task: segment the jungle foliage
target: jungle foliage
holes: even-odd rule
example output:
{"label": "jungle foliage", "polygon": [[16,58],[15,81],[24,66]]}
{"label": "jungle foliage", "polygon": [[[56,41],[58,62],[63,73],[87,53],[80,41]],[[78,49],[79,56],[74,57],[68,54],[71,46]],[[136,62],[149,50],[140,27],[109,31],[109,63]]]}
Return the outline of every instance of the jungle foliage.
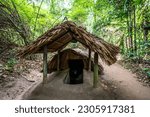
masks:
{"label": "jungle foliage", "polygon": [[[118,45],[121,49],[122,54],[129,58],[140,60],[150,60],[150,36],[149,32],[150,26],[150,0],[0,0],[0,41],[1,45],[8,45],[7,48],[12,44],[19,46],[27,45],[36,39],[40,35],[50,28],[57,24],[62,22],[65,20],[71,20],[77,23],[84,26],[90,32],[98,36],[103,38],[113,44]],[[4,51],[4,48],[0,47],[0,52]]]}

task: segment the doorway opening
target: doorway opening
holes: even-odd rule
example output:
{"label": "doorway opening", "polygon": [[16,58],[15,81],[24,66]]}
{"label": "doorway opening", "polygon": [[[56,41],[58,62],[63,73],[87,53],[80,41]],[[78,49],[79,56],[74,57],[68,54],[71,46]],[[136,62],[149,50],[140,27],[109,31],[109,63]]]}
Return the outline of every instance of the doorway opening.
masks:
{"label": "doorway opening", "polygon": [[83,72],[84,64],[82,59],[74,59],[76,60],[72,59],[68,61],[69,69],[69,82],[70,80],[69,84],[79,84],[83,83]]}

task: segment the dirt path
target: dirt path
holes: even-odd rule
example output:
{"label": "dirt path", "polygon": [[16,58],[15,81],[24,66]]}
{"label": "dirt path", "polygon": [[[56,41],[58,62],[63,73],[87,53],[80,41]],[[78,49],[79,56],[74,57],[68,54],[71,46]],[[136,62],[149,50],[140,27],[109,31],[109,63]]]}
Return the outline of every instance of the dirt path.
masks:
{"label": "dirt path", "polygon": [[[1,91],[0,92],[0,99],[51,99],[49,100],[58,99],[90,99],[97,100],[95,99],[101,100],[108,99],[106,100],[123,99],[150,99],[150,87],[143,86],[139,81],[137,81],[136,75],[135,75],[117,63],[110,66],[108,66],[104,65],[104,75],[99,77],[102,79],[98,80],[103,82],[99,82],[99,87],[95,89],[92,87],[93,79],[92,81],[93,74],[84,70],[84,83],[82,84],[74,85],[64,84],[64,82],[63,81],[67,73],[67,71],[60,72],[56,72],[49,75],[49,80],[47,84],[43,87],[41,83],[42,81],[42,73],[41,73],[37,70],[32,70],[31,69],[30,74],[22,74],[22,78],[13,78],[11,82],[4,86],[0,86]],[[32,80],[34,81],[36,82],[32,82]]]}
{"label": "dirt path", "polygon": [[104,76],[103,76],[105,80],[111,81],[115,84],[116,92],[116,94],[120,97],[117,99],[144,99],[142,100],[146,99],[150,99],[150,88],[142,85],[143,84],[138,81],[137,80],[136,75],[135,75],[127,70],[128,69],[125,69],[120,65],[116,63],[117,64],[114,64],[110,66],[104,66]]}
{"label": "dirt path", "polygon": [[92,81],[92,73],[84,70],[84,83],[82,84],[70,85],[72,84],[65,84],[63,81],[65,77],[68,72],[69,71],[56,72],[52,73],[49,77],[48,83],[43,86],[42,84],[41,84],[32,91],[33,90],[29,90],[32,92],[27,92],[23,97],[23,99],[28,99],[41,100],[45,99],[52,100],[80,100],[84,99],[89,100],[93,100],[110,99],[115,99],[115,97],[113,94],[105,84],[101,82],[101,84],[99,81],[99,85],[97,89],[93,88]]}
{"label": "dirt path", "polygon": [[67,73],[67,71],[60,72],[56,72],[49,75],[49,79],[47,84],[43,87],[41,83],[38,87],[30,88],[28,93],[27,91],[24,96],[21,98],[26,99],[46,99],[50,100],[57,99],[61,100],[62,99],[68,99],[72,100],[81,99],[79,100],[85,99],[96,100],[96,99],[100,100],[109,99],[113,100],[116,99],[134,99],[132,100],[139,99],[150,99],[150,88],[142,85],[143,84],[138,81],[137,80],[136,75],[135,75],[120,65],[116,63],[116,64],[109,66],[105,66],[104,64],[104,75],[100,77],[103,78],[99,81],[103,81],[108,82],[108,84],[104,84],[104,82],[99,82],[99,87],[95,89],[92,86],[92,73],[88,72],[84,70],[84,83],[82,84],[74,85],[64,84],[64,82],[63,81]]}

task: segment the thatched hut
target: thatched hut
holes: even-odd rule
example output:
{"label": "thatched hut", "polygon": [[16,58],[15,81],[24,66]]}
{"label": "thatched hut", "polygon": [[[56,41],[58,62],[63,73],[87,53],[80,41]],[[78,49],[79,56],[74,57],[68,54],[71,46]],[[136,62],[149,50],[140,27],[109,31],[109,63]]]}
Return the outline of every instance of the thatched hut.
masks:
{"label": "thatched hut", "polygon": [[39,53],[43,53],[43,83],[47,82],[46,81],[47,75],[47,53],[50,52],[58,52],[57,70],[59,70],[60,62],[60,51],[64,49],[68,44],[70,42],[78,41],[79,42],[85,47],[89,50],[89,60],[88,58],[89,67],[90,69],[91,63],[91,52],[92,50],[95,54],[94,55],[94,76],[93,83],[94,87],[96,87],[98,78],[98,55],[106,64],[110,65],[116,62],[116,56],[119,52],[119,48],[107,42],[100,38],[95,36],[92,34],[88,32],[83,28],[81,26],[77,26],[74,22],[68,21],[66,21],[62,23],[49,30],[42,35],[34,42],[28,46],[23,49],[19,54],[22,57],[30,54]]}
{"label": "thatched hut", "polygon": [[[82,60],[84,65],[84,69],[87,70],[89,70],[88,55],[87,53],[79,49],[66,49],[60,52],[60,67],[59,65],[60,70],[64,70],[69,69],[69,63],[68,65],[69,60]],[[52,58],[48,63],[48,73],[53,73],[51,72],[57,71],[57,66],[58,60],[57,62],[58,58],[57,60],[58,56],[58,54],[55,54]],[[99,74],[102,74],[103,72],[103,68],[101,64],[100,63],[99,61],[98,66]],[[91,57],[91,67],[90,71],[93,71],[94,69],[94,59],[95,58]]]}

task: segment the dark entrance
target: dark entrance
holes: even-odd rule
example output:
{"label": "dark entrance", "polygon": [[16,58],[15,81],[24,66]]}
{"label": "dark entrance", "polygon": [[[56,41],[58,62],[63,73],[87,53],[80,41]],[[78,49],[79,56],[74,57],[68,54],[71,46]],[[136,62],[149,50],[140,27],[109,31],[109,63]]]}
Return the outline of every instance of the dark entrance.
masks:
{"label": "dark entrance", "polygon": [[78,59],[74,60],[70,60],[68,61],[69,67],[70,68],[69,71],[70,84],[78,84],[83,83],[83,72],[84,64],[82,59]]}

